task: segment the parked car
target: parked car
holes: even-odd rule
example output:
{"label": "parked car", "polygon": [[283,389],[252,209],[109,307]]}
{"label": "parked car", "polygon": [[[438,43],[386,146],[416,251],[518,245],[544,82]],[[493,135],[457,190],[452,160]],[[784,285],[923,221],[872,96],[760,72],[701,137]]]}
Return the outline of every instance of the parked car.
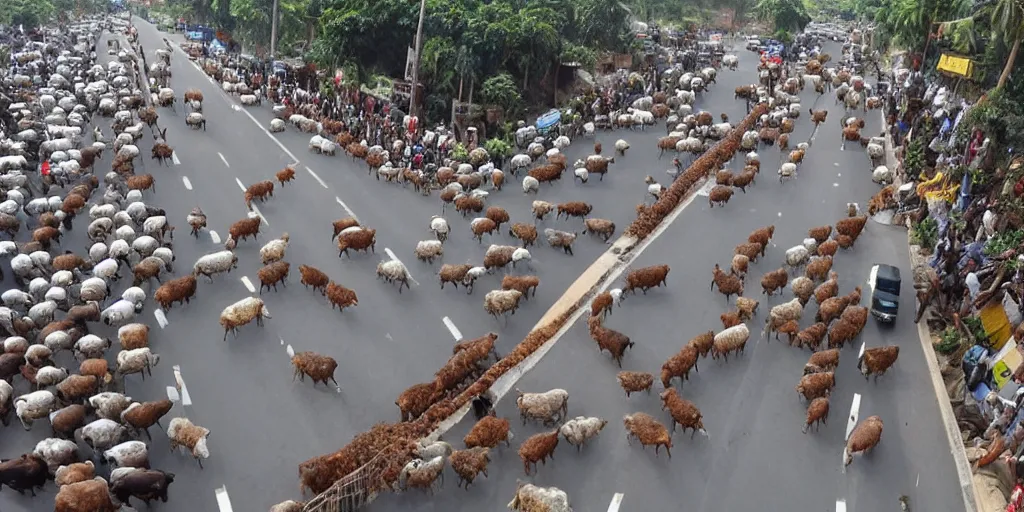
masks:
{"label": "parked car", "polygon": [[887,264],[876,264],[871,268],[869,279],[869,285],[871,289],[870,311],[873,316],[880,321],[888,323],[894,321],[897,315],[901,282],[900,272],[898,268]]}

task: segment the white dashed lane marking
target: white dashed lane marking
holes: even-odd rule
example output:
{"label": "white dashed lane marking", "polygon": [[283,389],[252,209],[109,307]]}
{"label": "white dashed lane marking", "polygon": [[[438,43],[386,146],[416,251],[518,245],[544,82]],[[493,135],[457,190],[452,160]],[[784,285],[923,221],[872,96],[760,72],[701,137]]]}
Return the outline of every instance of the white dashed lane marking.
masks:
{"label": "white dashed lane marking", "polygon": [[445,316],[442,320],[444,324],[450,332],[456,341],[462,340],[462,335],[458,328],[454,324],[449,317]]}
{"label": "white dashed lane marking", "polygon": [[245,287],[247,288],[250,293],[255,293],[256,290],[253,284],[250,279],[246,276],[241,276],[240,280]]}
{"label": "white dashed lane marking", "polygon": [[836,505],[836,512],[845,512],[847,511],[846,504],[845,500],[837,500]]}
{"label": "white dashed lane marking", "polygon": [[180,393],[183,406],[191,406],[192,402],[185,383],[181,374],[181,369],[179,365],[176,365],[172,367],[177,389]]}
{"label": "white dashed lane marking", "polygon": [[223,154],[219,152],[218,153],[218,154],[225,166],[230,167],[230,165]]}
{"label": "white dashed lane marking", "polygon": [[613,497],[609,505],[607,512],[618,512],[624,497],[624,493],[616,493]]}
{"label": "white dashed lane marking", "polygon": [[217,244],[221,243],[221,239],[219,235],[216,231],[212,230],[210,230],[210,237],[213,243]]}
{"label": "white dashed lane marking", "polygon": [[220,512],[233,512],[228,493],[225,486],[221,486],[220,488],[215,489],[215,493],[218,506]]}
{"label": "white dashed lane marking", "polygon": [[172,156],[171,154],[172,162],[176,165],[180,165],[181,163],[179,159],[176,154],[176,152],[172,151]]}
{"label": "white dashed lane marking", "polygon": [[236,182],[243,193],[246,191],[246,188],[242,181],[238,178],[236,176]]}
{"label": "white dashed lane marking", "polygon": [[154,315],[157,321],[157,322],[161,329],[165,328],[169,323],[163,310],[159,308],[154,310]]}
{"label": "white dashed lane marking", "polygon": [[188,177],[186,176],[182,176],[182,180],[185,188],[190,191],[194,189]]}
{"label": "white dashed lane marking", "polygon": [[346,203],[336,196],[336,202],[344,209],[347,214],[358,222],[358,218],[352,209],[348,207]]}

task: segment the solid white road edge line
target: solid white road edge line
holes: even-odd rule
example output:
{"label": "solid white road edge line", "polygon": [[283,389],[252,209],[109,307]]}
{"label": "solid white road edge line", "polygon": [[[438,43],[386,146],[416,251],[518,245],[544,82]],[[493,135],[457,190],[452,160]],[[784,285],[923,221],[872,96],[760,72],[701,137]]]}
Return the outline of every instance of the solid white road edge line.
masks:
{"label": "solid white road edge line", "polygon": [[163,310],[159,308],[154,310],[154,315],[157,321],[157,322],[161,329],[165,328],[169,323]]}
{"label": "solid white road edge line", "polygon": [[190,191],[194,189],[188,177],[186,176],[182,176],[182,180],[184,185],[186,189]]}
{"label": "solid white road edge line", "polygon": [[845,500],[837,500],[836,503],[836,512],[846,512],[847,510],[846,504]]}
{"label": "solid white road edge line", "polygon": [[[390,248],[385,248],[385,252],[389,258],[400,263],[402,263]],[[409,278],[414,285],[418,286],[420,285],[411,274],[410,271]],[[408,267],[405,268],[408,270]],[[404,267],[404,262],[403,265]]]}
{"label": "solid white road edge line", "polygon": [[180,392],[183,406],[191,406],[192,402],[185,383],[181,375],[181,370],[180,365],[175,365],[172,367],[177,390]]}
{"label": "solid white road edge line", "polygon": [[326,189],[329,188],[327,184],[309,167],[307,165],[305,168],[322,187]]}
{"label": "solid white road edge line", "polygon": [[454,324],[449,317],[445,316],[442,320],[444,324],[448,329],[454,338],[457,342],[463,338],[462,334],[459,330]]}
{"label": "solid white road edge line", "polygon": [[209,232],[211,240],[213,241],[213,243],[217,244],[221,243],[221,239],[218,233],[214,230],[210,230]]}
{"label": "solid white road edge line", "polygon": [[230,165],[223,154],[219,152],[218,153],[218,154],[225,166],[230,167]]}
{"label": "solid white road edge line", "polygon": [[[519,379],[539,363],[561,338],[579,319],[586,312],[589,316],[589,308],[584,306],[579,308],[563,325],[550,340],[529,356],[518,366],[495,381],[490,390],[496,403],[513,388]],[[593,291],[595,295],[605,291],[635,262],[651,243],[661,236],[700,194],[693,194],[673,212],[646,238],[637,244],[628,255],[627,261],[621,262],[609,272],[605,279],[597,285]],[[460,422],[470,409],[470,404],[467,404],[439,424],[439,426],[427,437],[431,442]]]}
{"label": "solid white road edge line", "polygon": [[171,155],[172,161],[175,165],[180,165],[181,163],[179,159],[176,154],[176,152],[172,151],[172,157]]}
{"label": "solid white road edge line", "polygon": [[616,493],[613,497],[606,512],[618,512],[622,501],[624,497],[624,493]]}
{"label": "solid white road edge line", "polygon": [[250,279],[246,276],[242,276],[240,279],[243,285],[247,288],[250,293],[255,293],[255,288],[253,284]]}
{"label": "solid white road edge line", "polygon": [[220,488],[215,489],[215,494],[218,506],[220,512],[233,512],[228,493],[225,486],[221,486]]}
{"label": "solid white road edge line", "polygon": [[345,210],[347,214],[358,222],[358,218],[352,209],[338,197],[336,195],[336,202]]}

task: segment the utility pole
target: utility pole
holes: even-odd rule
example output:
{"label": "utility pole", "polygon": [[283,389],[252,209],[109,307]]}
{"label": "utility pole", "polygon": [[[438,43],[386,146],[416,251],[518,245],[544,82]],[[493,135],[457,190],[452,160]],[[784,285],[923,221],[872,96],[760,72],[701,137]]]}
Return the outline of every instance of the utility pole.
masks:
{"label": "utility pole", "polygon": [[274,0],[272,10],[272,24],[271,31],[270,54],[271,66],[275,56],[277,36],[278,10],[278,0]]}
{"label": "utility pole", "polygon": [[425,14],[425,5],[426,0],[420,0],[420,8],[418,24],[415,40],[415,45],[412,78],[412,84],[410,96],[410,116],[415,116],[418,110],[417,105],[419,64],[422,47],[422,36]]}

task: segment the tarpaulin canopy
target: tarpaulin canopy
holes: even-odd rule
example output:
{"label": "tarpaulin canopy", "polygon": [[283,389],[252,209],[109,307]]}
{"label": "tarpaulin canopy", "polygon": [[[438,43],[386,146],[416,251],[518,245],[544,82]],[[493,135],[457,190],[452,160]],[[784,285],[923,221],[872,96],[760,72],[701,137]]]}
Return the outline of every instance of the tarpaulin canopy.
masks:
{"label": "tarpaulin canopy", "polygon": [[556,109],[552,109],[538,118],[536,124],[537,130],[545,130],[560,122],[561,118],[561,112]]}

